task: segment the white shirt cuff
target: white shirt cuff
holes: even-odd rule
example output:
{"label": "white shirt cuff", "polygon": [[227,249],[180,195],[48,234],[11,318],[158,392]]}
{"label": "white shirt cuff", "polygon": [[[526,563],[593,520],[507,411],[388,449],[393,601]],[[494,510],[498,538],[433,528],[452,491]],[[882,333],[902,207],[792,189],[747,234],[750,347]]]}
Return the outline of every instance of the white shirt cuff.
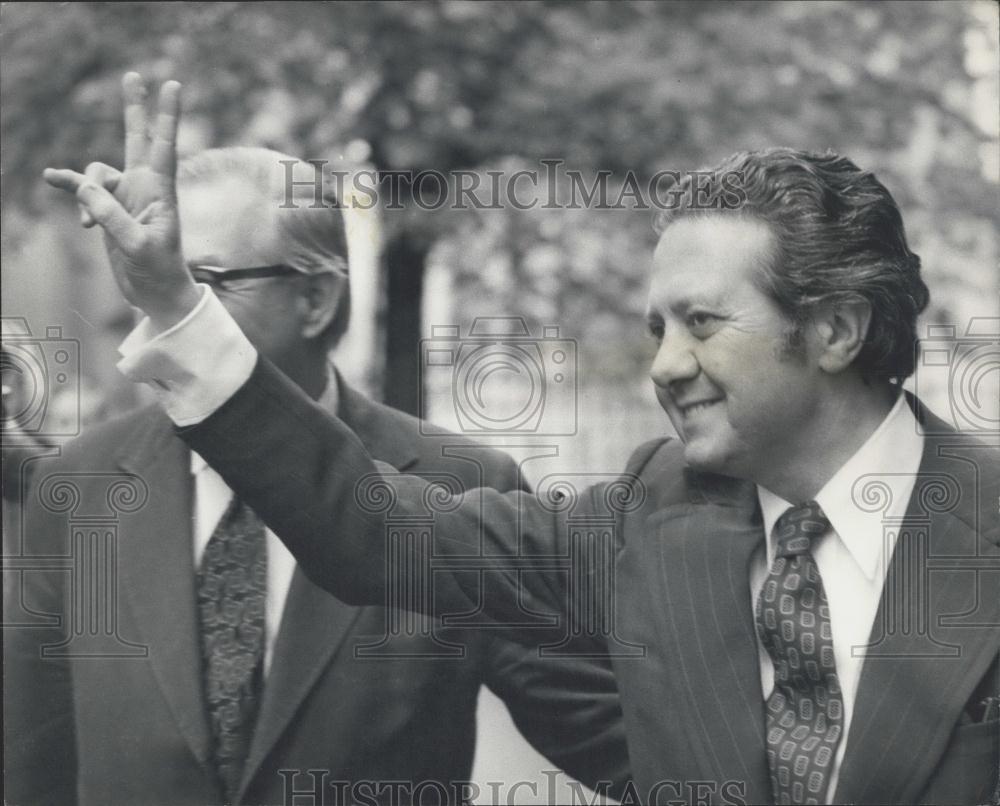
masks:
{"label": "white shirt cuff", "polygon": [[257,352],[208,285],[198,284],[203,293],[200,301],[184,319],[162,333],[157,333],[148,317],[144,318],[118,348],[122,358],[116,366],[130,380],[149,384],[171,419],[178,426],[193,425],[205,419],[221,407],[250,377],[257,361]]}

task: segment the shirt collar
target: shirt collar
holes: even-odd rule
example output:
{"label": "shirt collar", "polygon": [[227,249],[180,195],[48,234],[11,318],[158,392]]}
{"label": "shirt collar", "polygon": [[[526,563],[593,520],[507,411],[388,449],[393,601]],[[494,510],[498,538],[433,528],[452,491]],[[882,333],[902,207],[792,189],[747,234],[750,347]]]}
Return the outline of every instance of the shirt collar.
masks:
{"label": "shirt collar", "polygon": [[[325,387],[317,402],[323,409],[336,415],[339,410],[339,390],[335,372],[332,364],[327,364],[327,379]],[[195,452],[191,450],[190,459],[190,471],[193,477],[199,475],[208,465],[207,461]]]}
{"label": "shirt collar", "polygon": [[[874,580],[883,566],[883,535],[885,519],[904,517],[920,465],[923,451],[923,437],[904,395],[900,394],[889,414],[856,452],[831,478],[816,496],[834,531],[869,580]],[[759,485],[757,489],[766,534],[768,557],[773,557],[772,533],[775,522],[792,504]],[[862,477],[874,477],[888,488],[889,498],[887,506],[870,511],[859,506],[855,488]]]}

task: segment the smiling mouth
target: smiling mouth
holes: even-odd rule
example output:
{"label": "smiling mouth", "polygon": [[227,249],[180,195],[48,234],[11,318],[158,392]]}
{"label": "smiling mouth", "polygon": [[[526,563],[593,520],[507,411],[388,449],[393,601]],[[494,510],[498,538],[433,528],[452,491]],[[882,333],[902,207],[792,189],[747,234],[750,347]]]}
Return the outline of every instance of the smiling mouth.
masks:
{"label": "smiling mouth", "polygon": [[697,415],[720,402],[722,398],[706,401],[705,401],[679,406],[681,413],[686,417]]}

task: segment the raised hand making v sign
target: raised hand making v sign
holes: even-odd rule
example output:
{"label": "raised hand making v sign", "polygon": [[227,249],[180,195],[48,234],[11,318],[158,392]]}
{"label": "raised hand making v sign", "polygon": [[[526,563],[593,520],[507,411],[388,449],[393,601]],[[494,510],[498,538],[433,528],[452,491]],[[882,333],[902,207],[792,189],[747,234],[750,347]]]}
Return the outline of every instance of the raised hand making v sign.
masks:
{"label": "raised hand making v sign", "polygon": [[178,322],[198,304],[200,293],[182,259],[176,189],[176,138],[179,118],[181,85],[175,81],[165,82],[160,89],[157,114],[152,140],[146,134],[145,85],[139,73],[130,72],[123,77],[125,133],[125,171],[121,172],[103,163],[90,163],[83,174],[67,169],[45,169],[44,178],[51,185],[75,194],[85,226],[100,225],[105,233],[106,246],[114,276],[127,301],[145,312],[157,329],[164,330]]}

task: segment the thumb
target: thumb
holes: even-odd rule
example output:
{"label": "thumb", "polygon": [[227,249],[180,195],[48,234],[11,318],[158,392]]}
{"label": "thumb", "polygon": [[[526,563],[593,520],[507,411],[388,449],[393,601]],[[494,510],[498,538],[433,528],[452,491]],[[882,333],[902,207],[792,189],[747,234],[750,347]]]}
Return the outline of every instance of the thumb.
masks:
{"label": "thumb", "polygon": [[[120,171],[104,163],[94,162],[85,169],[84,176],[92,180],[113,194],[116,190],[122,175]],[[97,223],[86,209],[81,206],[80,211],[80,222],[86,228],[92,227]]]}
{"label": "thumb", "polygon": [[96,223],[100,225],[121,250],[128,255],[134,255],[140,247],[142,240],[141,225],[135,221],[109,191],[90,180],[86,180],[78,186],[76,196],[83,209]]}

